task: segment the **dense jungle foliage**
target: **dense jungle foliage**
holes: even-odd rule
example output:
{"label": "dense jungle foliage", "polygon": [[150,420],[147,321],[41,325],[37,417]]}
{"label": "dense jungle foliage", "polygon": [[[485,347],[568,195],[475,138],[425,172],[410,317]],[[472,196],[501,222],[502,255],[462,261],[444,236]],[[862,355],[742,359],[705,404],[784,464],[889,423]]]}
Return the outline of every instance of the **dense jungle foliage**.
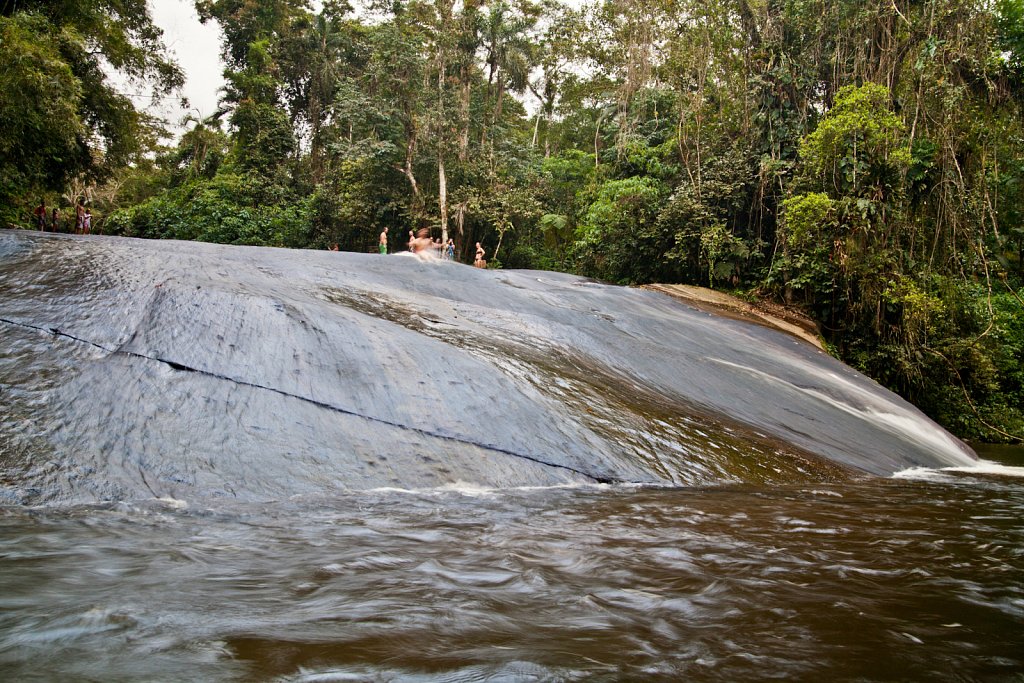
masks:
{"label": "dense jungle foliage", "polygon": [[307,248],[373,249],[382,227],[389,227],[394,251],[412,228],[429,227],[437,238],[454,238],[462,259],[470,261],[474,242],[483,242],[493,266],[565,270],[620,283],[690,283],[725,289],[752,299],[784,302],[814,317],[834,354],[910,400],[963,437],[999,441],[1024,436],[1024,303],[1021,296],[1024,229],[1024,0],[603,0],[573,7],[553,0],[377,0],[354,6],[339,0],[196,0],[200,17],[222,28],[225,89],[215,117],[189,121],[173,146],[160,146],[161,124],[141,113],[110,82],[112,71],[170,93],[183,78],[166,54],[143,0],[0,0],[0,217],[9,226],[29,226],[40,198],[63,209],[87,197],[99,231],[109,234]]}

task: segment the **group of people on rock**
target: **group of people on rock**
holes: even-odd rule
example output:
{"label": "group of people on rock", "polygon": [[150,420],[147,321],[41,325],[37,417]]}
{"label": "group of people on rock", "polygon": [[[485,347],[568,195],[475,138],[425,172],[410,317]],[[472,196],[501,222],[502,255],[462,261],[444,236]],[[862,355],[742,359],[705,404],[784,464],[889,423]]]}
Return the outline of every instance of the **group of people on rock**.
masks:
{"label": "group of people on rock", "polygon": [[[408,251],[413,254],[428,257],[433,257],[451,261],[455,261],[455,244],[453,239],[449,239],[446,243],[430,236],[429,229],[423,227],[418,231],[409,230]],[[378,246],[379,253],[385,256],[388,252],[388,234],[389,230],[386,226],[379,235]],[[486,268],[487,264],[483,247],[477,241],[474,265],[475,267]],[[337,250],[336,244],[331,246],[332,250]]]}
{"label": "group of people on rock", "polygon": [[[59,207],[53,206],[52,211],[48,211],[45,200],[41,200],[33,213],[34,223],[40,231],[62,232],[62,222]],[[92,227],[92,216],[91,209],[85,204],[85,200],[80,198],[74,208],[74,226],[73,233],[78,234],[90,234]]]}
{"label": "group of people on rock", "polygon": [[[408,252],[418,255],[435,257],[451,261],[455,261],[455,244],[453,239],[449,239],[446,243],[431,237],[427,228],[422,228],[417,232],[409,230]],[[41,200],[34,212],[34,221],[39,230],[59,232],[61,227],[60,210],[54,206],[52,212],[48,213],[45,200]],[[74,234],[90,234],[92,227],[92,216],[90,208],[86,205],[84,199],[80,198],[75,206]],[[487,268],[486,253],[480,242],[476,242],[475,258],[473,263],[474,267]],[[386,226],[379,235],[379,253],[385,256],[388,252],[388,230]],[[333,251],[339,251],[338,243],[332,243],[329,248]]]}

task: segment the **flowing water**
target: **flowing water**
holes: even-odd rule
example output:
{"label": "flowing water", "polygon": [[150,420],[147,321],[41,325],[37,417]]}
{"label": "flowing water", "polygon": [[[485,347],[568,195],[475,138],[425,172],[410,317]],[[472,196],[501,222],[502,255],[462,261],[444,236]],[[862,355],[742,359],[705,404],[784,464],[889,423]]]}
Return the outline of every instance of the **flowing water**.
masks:
{"label": "flowing water", "polygon": [[896,680],[1017,681],[1024,679],[1024,489],[1020,449],[987,454],[1010,466],[955,472],[917,471],[893,478],[810,485],[669,488],[606,486],[496,490],[364,491],[333,498],[203,506],[172,500],[85,506],[7,507],[0,510],[0,681],[353,681]]}
{"label": "flowing water", "polygon": [[815,348],[780,332],[683,304],[662,294],[531,271],[489,271],[408,258],[0,231],[0,683],[7,681],[918,681],[1024,681],[1024,461],[1017,450],[984,454],[1002,465],[978,465],[972,452],[913,407]]}

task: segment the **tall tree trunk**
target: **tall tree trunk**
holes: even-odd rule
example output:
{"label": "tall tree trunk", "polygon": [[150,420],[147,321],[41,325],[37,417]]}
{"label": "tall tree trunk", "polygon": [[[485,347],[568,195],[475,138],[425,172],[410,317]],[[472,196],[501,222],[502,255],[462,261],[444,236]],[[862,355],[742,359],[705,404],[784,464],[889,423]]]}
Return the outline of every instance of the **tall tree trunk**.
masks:
{"label": "tall tree trunk", "polygon": [[413,167],[417,143],[417,132],[415,121],[410,118],[405,126],[407,138],[406,153],[404,166],[400,169],[409,181],[412,190],[417,213],[419,212],[422,203],[418,184],[414,174]]}
{"label": "tall tree trunk", "polygon": [[544,142],[545,158],[551,157],[551,137],[550,133],[554,116],[555,97],[553,91],[545,104],[545,121]]}
{"label": "tall tree trunk", "polygon": [[463,242],[465,218],[465,213],[468,207],[468,200],[464,200],[456,205],[455,210],[456,210],[455,219],[456,232],[455,237],[456,243],[461,245]]}
{"label": "tall tree trunk", "polygon": [[447,180],[443,154],[438,154],[438,161],[439,197],[439,205],[441,221],[442,239],[443,244],[447,244],[448,238],[448,217],[447,194]]}
{"label": "tall tree trunk", "polygon": [[438,43],[437,51],[438,74],[437,87],[438,91],[437,148],[438,172],[439,204],[440,218],[443,242],[447,244],[448,234],[447,180],[444,159],[444,131],[445,127],[444,104],[444,84],[446,72],[446,63],[442,45]]}
{"label": "tall tree trunk", "polygon": [[481,128],[481,134],[480,145],[482,150],[487,141],[489,120],[488,122],[488,114],[490,107],[491,95],[495,74],[495,68],[493,64],[489,66],[488,84],[485,89],[485,95],[483,111],[483,120]]}
{"label": "tall tree trunk", "polygon": [[499,80],[497,86],[497,95],[495,108],[492,122],[495,123],[499,122],[502,114],[503,108],[504,84],[504,80]]}
{"label": "tall tree trunk", "polygon": [[403,171],[409,181],[415,199],[419,202],[420,198],[420,191],[413,170],[413,158],[414,142],[410,140],[409,144],[407,146],[407,153]]}
{"label": "tall tree trunk", "polygon": [[468,157],[468,153],[470,129],[471,77],[471,71],[469,63],[462,65],[460,73],[461,86],[459,107],[460,131],[458,153],[458,158],[460,162],[465,162]]}
{"label": "tall tree trunk", "polygon": [[492,255],[491,259],[496,262],[498,261],[498,256],[505,232],[504,230],[499,230],[499,239],[496,246],[494,253]]}
{"label": "tall tree trunk", "polygon": [[321,109],[318,95],[312,95],[309,110],[311,127],[310,150],[310,156],[312,171],[312,177],[314,184],[319,184],[323,176],[323,163],[322,146],[320,138],[321,124]]}

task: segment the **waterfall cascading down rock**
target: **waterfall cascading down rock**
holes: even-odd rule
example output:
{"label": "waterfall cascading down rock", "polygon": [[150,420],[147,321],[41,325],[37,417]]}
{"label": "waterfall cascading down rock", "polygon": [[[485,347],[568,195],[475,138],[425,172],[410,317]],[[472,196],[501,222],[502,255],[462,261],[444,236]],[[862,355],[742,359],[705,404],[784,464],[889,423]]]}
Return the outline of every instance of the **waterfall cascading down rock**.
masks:
{"label": "waterfall cascading down rock", "polygon": [[0,500],[6,503],[83,502],[159,497],[188,499],[230,496],[252,501],[382,487],[427,488],[458,484],[486,487],[543,486],[585,482],[632,482],[669,485],[792,482],[863,474],[886,475],[909,467],[969,466],[974,453],[901,399],[816,348],[779,331],[697,309],[658,292],[615,286],[551,272],[486,270],[408,256],[309,251],[0,231]]}

